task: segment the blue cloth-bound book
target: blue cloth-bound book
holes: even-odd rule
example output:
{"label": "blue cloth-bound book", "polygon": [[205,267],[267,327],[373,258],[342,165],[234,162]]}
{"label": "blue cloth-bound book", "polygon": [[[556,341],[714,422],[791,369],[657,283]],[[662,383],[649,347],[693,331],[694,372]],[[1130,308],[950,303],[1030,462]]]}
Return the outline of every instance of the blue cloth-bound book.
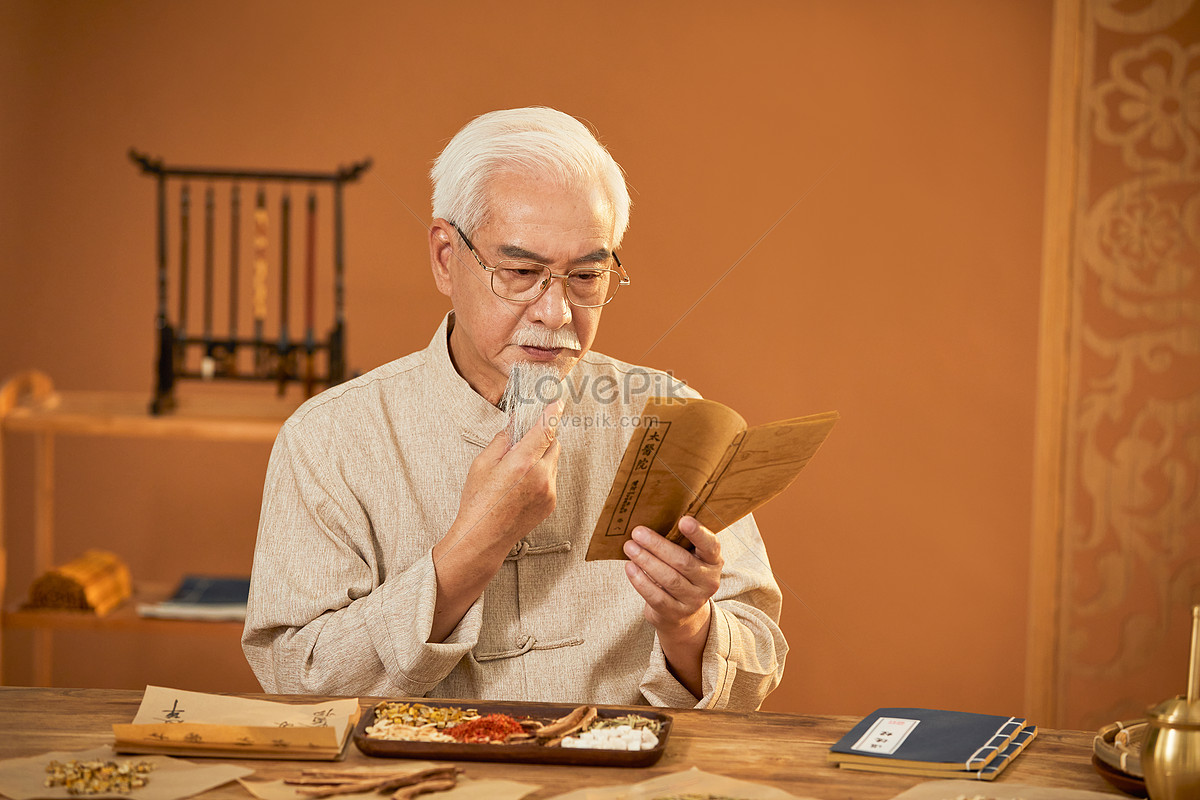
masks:
{"label": "blue cloth-bound book", "polygon": [[[830,763],[853,768],[863,765],[875,770],[912,769],[952,773],[956,771],[981,772],[1013,742],[1026,725],[1026,719],[966,712],[913,708],[881,708],[864,718],[831,747],[828,757]],[[1021,744],[1025,745],[1032,736],[1027,736]]]}
{"label": "blue cloth-bound book", "polygon": [[161,618],[241,621],[245,619],[249,590],[249,578],[187,575],[172,596],[163,602],[138,605],[138,612],[140,616]]}
{"label": "blue cloth-bound book", "polygon": [[939,778],[989,781],[995,779],[1025,748],[1037,735],[1037,726],[1027,725],[993,758],[983,768],[976,770],[947,770],[935,765],[924,764],[914,766],[878,759],[878,763],[848,762],[838,763],[839,768],[866,771],[919,775]]}

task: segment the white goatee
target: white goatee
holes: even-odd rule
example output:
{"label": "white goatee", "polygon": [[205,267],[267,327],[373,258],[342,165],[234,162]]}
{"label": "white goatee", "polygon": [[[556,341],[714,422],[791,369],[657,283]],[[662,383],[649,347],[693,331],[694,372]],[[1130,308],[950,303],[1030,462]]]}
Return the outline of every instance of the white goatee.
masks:
{"label": "white goatee", "polygon": [[500,401],[500,407],[508,416],[508,432],[509,446],[513,447],[533,428],[547,405],[560,397],[563,392],[559,368],[552,364],[536,362],[517,362],[512,365],[507,385]]}

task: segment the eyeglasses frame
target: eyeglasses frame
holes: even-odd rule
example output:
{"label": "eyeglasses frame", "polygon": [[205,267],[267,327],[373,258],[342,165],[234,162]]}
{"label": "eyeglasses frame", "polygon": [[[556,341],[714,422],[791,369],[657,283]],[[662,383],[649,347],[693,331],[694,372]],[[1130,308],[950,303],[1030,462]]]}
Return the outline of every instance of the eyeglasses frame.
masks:
{"label": "eyeglasses frame", "polygon": [[[534,302],[542,297],[548,289],[552,280],[557,279],[563,280],[565,289],[569,278],[574,269],[564,274],[556,274],[545,264],[540,265],[548,272],[550,277],[543,280],[543,285],[537,295],[526,300],[518,300],[504,297],[497,292],[494,283],[497,267],[490,267],[485,264],[470,240],[456,223],[450,222],[452,226],[462,239],[481,268],[491,275],[489,286],[494,294],[501,299],[508,302],[521,303],[529,303]],[[616,252],[612,250],[611,254],[619,271],[613,270],[619,277],[617,288],[630,285],[631,281],[619,259]],[[602,303],[597,305],[586,305],[577,303],[570,298],[569,292],[564,291],[564,295],[572,306],[583,308],[601,308],[608,304],[616,296],[616,291]],[[517,262],[534,264],[538,262]]]}

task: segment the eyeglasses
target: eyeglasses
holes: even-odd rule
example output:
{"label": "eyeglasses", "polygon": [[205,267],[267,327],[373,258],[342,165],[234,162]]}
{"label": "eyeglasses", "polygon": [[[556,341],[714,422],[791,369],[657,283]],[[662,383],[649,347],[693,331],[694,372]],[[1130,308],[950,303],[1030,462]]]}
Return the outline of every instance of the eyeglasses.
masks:
{"label": "eyeglasses", "polygon": [[573,306],[590,308],[603,306],[611,301],[620,287],[631,284],[615,252],[610,254],[619,270],[599,267],[578,267],[564,274],[554,274],[548,266],[536,262],[513,260],[500,261],[495,267],[486,266],[471,242],[456,224],[451,223],[483,270],[491,274],[491,290],[500,298],[515,302],[530,302],[542,296],[554,279],[563,279],[568,300]]}

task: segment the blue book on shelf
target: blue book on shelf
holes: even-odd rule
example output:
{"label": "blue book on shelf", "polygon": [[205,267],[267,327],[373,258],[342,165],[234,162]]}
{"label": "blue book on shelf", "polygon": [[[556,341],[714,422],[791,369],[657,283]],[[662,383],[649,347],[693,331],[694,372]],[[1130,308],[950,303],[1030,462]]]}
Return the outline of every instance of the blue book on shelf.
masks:
{"label": "blue book on shelf", "polygon": [[172,596],[163,602],[138,604],[138,612],[141,616],[162,618],[216,620],[244,620],[249,591],[249,578],[187,575]]}
{"label": "blue book on shelf", "polygon": [[[903,768],[952,773],[956,771],[981,772],[1002,752],[1008,748],[1026,726],[1026,719],[967,712],[913,708],[881,708],[864,718],[830,748],[828,762],[852,768],[864,765],[879,770]],[[1027,744],[1031,734],[1020,743]]]}

